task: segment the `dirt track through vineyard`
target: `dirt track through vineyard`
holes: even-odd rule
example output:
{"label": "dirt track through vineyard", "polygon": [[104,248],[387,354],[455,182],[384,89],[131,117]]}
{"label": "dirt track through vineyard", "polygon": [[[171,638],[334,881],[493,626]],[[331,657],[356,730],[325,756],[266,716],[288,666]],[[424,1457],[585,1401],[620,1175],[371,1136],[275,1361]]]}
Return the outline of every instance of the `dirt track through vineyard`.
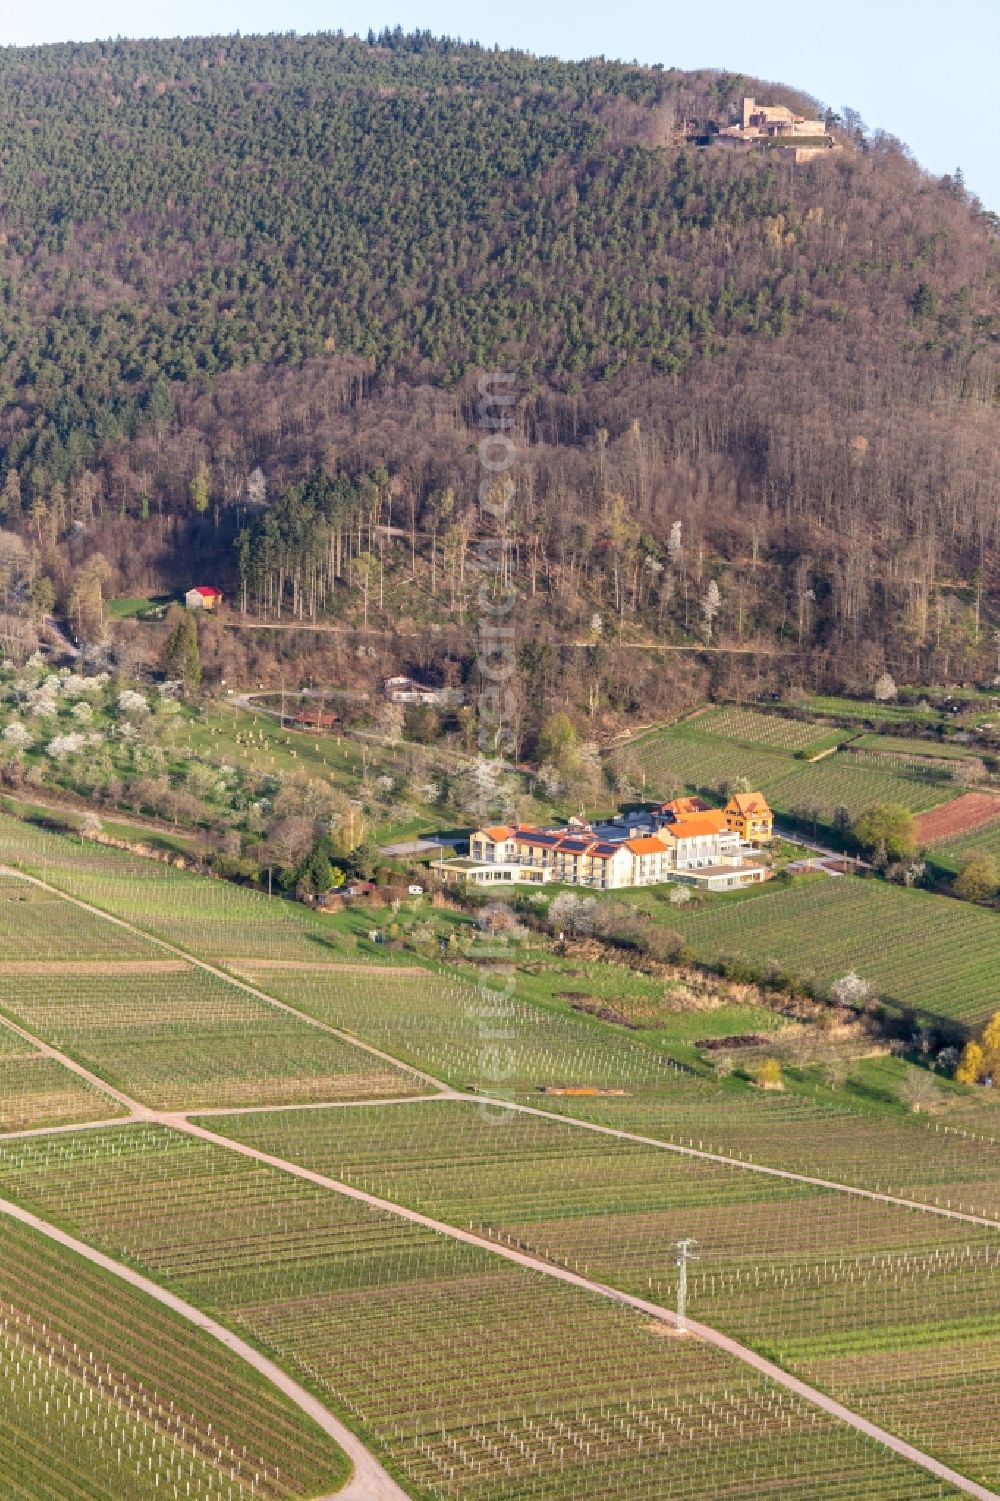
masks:
{"label": "dirt track through vineyard", "polygon": [[[677,1324],[674,1311],[487,1237],[457,1227],[214,1132],[188,1118],[187,1112],[156,1111],[138,1103],[18,1026],[17,1031],[125,1105],[132,1119],[158,1124],[238,1154],[461,1243],[471,1245],[540,1274],[647,1314],[667,1327]],[[865,1436],[978,1501],[1000,1501],[1000,1496],[792,1375],[757,1352],[709,1326],[688,1319],[689,1334],[716,1347]],[[277,1385],[310,1412],[357,1463],[369,1470],[370,1484],[358,1474],[340,1495],[341,1501],[395,1501],[407,1497],[350,1430],[276,1366],[272,1367]],[[142,1276],[1,1198],[0,1213],[10,1214],[167,1302],[173,1296]],[[144,938],[150,937],[137,927],[26,873],[0,866],[0,874],[16,876],[108,922]],[[169,1302],[236,1351],[244,1352],[258,1370],[264,1357],[196,1309]],[[918,1204],[907,1205],[927,1212],[983,1224],[995,1224],[966,1214]],[[906,1203],[889,1195],[832,1184],[828,1186],[875,1201]],[[232,981],[284,1011],[301,1015],[292,1007],[243,982]],[[467,1098],[412,1067],[409,1071],[438,1089],[445,1098]],[[658,1143],[665,1150],[718,1161],[716,1154]],[[812,1183],[820,1181],[774,1168],[764,1170],[771,1176]],[[222,970],[192,957],[193,966],[227,979]],[[563,1117],[564,1123],[594,1130],[590,1123]],[[596,1128],[606,1134],[629,1140],[631,1133]],[[150,938],[160,948],[173,953],[172,946],[160,939]],[[368,1050],[389,1061],[390,1056],[368,1046]],[[733,1160],[732,1166],[754,1167]],[[337,1031],[321,1023],[322,1030]]]}
{"label": "dirt track through vineyard", "polygon": [[153,960],[24,960],[4,961],[4,973],[12,976],[55,975],[93,975],[109,977],[185,973],[191,969],[191,965],[182,959],[159,959]]}

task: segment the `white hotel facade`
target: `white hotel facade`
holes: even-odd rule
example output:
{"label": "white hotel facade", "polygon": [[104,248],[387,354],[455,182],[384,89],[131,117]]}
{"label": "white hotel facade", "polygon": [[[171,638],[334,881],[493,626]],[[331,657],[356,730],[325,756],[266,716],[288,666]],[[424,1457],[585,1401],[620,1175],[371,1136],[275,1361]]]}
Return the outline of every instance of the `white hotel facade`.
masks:
{"label": "white hotel facade", "polygon": [[727,824],[726,811],[692,806],[689,799],[648,812],[619,816],[609,823],[590,825],[575,821],[560,829],[542,829],[527,825],[498,825],[476,830],[470,837],[468,858],[444,861],[439,869],[446,880],[478,885],[555,883],[601,890],[612,890],[678,881],[722,892],[765,880],[768,870],[748,857],[758,851]]}

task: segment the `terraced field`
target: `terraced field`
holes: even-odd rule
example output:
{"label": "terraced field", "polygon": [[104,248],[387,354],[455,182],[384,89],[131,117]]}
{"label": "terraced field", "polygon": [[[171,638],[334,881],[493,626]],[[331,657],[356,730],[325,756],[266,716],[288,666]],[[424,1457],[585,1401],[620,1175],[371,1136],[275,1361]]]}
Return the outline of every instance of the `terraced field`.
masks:
{"label": "terraced field", "polygon": [[[698,1258],[690,1283],[690,1313],[776,1358],[784,1367],[811,1380],[822,1370],[824,1388],[878,1422],[992,1485],[1000,1483],[1000,1234],[922,1213],[593,1135],[535,1117],[515,1116],[501,1125],[473,1104],[434,1101],[381,1112],[363,1109],[213,1118],[215,1129],[246,1143],[460,1225],[486,1226],[534,1252],[661,1303],[676,1299],[675,1244],[686,1236],[697,1240]],[[866,1377],[865,1357],[876,1361],[877,1379]]]}
{"label": "terraced field", "polygon": [[808,749],[812,752],[837,746],[850,735],[850,731],[830,730],[826,725],[812,721],[803,721],[739,706],[726,706],[690,721],[699,734],[706,733],[749,746],[762,746],[767,749],[790,752]]}
{"label": "terraced field", "polygon": [[[835,810],[844,806],[852,819],[874,803],[895,801],[918,813],[950,800],[961,788],[949,778],[949,763],[942,761],[940,767],[889,762],[884,765],[841,750],[814,762],[799,762],[792,753],[805,730],[812,736],[804,744],[818,748],[836,746],[845,736],[833,731],[824,737],[822,727],[756,714],[752,711],[726,709],[639,739],[618,755],[638,762],[646,774],[646,792],[651,796],[672,795],[683,788],[720,796],[724,785],[742,777],[765,794],[776,812],[832,823]],[[749,728],[744,739],[735,738],[742,725]],[[732,739],[722,732],[733,731]]]}
{"label": "terraced field", "polygon": [[693,1501],[730,1494],[761,1501],[777,1492],[790,1501],[921,1501],[954,1493],[699,1341],[668,1340],[643,1317],[446,1239],[176,1133],[144,1126],[93,1132],[57,1147],[49,1139],[0,1147],[2,1190],[65,1218],[79,1233],[138,1263],[197,1302],[209,1303],[308,1378],[393,1457],[414,1496],[492,1501],[577,1501],[583,1496],[629,1501]]}
{"label": "terraced field", "polygon": [[701,958],[713,962],[724,956],[742,957],[761,965],[773,960],[790,974],[811,975],[821,987],[852,969],[862,976],[887,1000],[925,1017],[947,1019],[973,1028],[996,1010],[996,978],[1000,970],[1000,915],[924,891],[853,878],[810,877],[783,891],[763,890],[739,902],[715,904],[693,913],[680,912],[671,922]]}
{"label": "terraced field", "polygon": [[840,753],[811,764],[795,763],[795,769],[765,790],[775,811],[809,817],[817,816],[820,822],[830,824],[838,807],[845,808],[852,821],[867,808],[878,803],[898,803],[917,813],[948,801],[959,793],[960,787],[949,779],[932,775],[932,769],[904,768],[889,770],[867,763],[848,753]]}
{"label": "terraced field", "polygon": [[163,1497],[191,1497],[193,1501],[303,1501],[342,1484],[348,1467],[341,1451],[293,1405],[218,1344],[145,1295],[0,1214],[0,1492],[12,1501],[163,1501]]}

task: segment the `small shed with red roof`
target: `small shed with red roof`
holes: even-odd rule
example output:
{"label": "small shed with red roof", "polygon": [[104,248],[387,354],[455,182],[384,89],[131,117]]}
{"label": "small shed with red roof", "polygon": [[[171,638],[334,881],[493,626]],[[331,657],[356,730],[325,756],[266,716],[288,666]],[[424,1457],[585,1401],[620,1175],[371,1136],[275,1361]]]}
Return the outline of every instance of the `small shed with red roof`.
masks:
{"label": "small shed with red roof", "polygon": [[187,591],[184,597],[185,607],[190,610],[196,609],[213,610],[222,602],[222,591],[213,586],[195,586]]}

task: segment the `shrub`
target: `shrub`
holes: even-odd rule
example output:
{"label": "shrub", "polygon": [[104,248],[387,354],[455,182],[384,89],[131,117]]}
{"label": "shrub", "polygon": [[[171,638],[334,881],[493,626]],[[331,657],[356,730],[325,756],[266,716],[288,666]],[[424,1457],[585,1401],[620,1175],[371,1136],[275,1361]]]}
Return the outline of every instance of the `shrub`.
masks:
{"label": "shrub", "polygon": [[780,1089],[784,1087],[781,1064],[779,1059],[775,1057],[768,1057],[757,1066],[753,1074],[754,1080],[759,1087],[767,1089]]}
{"label": "shrub", "polygon": [[955,1078],[959,1083],[972,1084],[978,1083],[983,1074],[985,1061],[982,1047],[976,1041],[970,1041],[966,1043],[955,1071]]}
{"label": "shrub", "polygon": [[988,901],[995,897],[1000,886],[1000,879],[995,858],[987,851],[973,851],[964,860],[954,882],[953,888],[955,895],[964,900],[973,901]]}

